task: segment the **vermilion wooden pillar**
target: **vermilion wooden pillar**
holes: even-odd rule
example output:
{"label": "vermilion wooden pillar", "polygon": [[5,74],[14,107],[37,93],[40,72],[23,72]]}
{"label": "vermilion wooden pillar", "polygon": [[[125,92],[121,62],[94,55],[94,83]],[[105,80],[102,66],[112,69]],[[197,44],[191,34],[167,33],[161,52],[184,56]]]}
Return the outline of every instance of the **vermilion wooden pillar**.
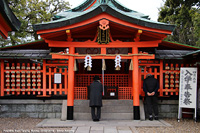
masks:
{"label": "vermilion wooden pillar", "polygon": [[[47,82],[46,81],[46,60],[43,60],[43,96],[46,96],[46,88],[47,90],[46,86]],[[51,84],[50,82],[49,84]]]}
{"label": "vermilion wooden pillar", "polygon": [[159,87],[160,90],[160,96],[163,96],[163,60],[160,60],[160,84],[159,82],[160,88]]}
{"label": "vermilion wooden pillar", "polygon": [[1,60],[1,96],[4,96],[4,60]]}
{"label": "vermilion wooden pillar", "polygon": [[[72,56],[69,57],[68,68],[68,88],[67,103],[67,120],[73,120],[74,100],[74,57]],[[69,54],[74,54],[75,52],[75,48],[73,47],[69,47]]]}
{"label": "vermilion wooden pillar", "polygon": [[[138,77],[139,71],[138,60],[138,56],[133,56],[133,69],[132,73],[133,91],[132,90],[133,94],[133,113],[134,117],[133,115],[134,118],[132,119],[136,120],[140,120],[140,110],[139,106],[140,108],[139,93],[139,78],[138,80],[139,75]],[[133,47],[132,49],[132,53],[134,54],[138,54],[138,49],[137,47]]]}

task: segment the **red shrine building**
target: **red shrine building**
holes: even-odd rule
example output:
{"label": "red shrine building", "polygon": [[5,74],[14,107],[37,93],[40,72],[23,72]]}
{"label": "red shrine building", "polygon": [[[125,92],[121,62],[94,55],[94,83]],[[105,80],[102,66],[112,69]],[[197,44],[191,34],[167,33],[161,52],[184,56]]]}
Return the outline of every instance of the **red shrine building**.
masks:
{"label": "red shrine building", "polygon": [[149,73],[159,80],[159,97],[169,98],[174,96],[178,96],[179,92],[179,83],[180,67],[187,66],[195,66],[195,60],[188,60],[186,55],[200,48],[171,42],[163,41],[167,36],[172,34],[175,26],[150,20],[148,16],[125,7],[116,0],[86,0],[75,8],[58,14],[54,16],[52,21],[45,23],[33,25],[34,30],[41,36],[42,40],[25,44],[5,47],[2,47],[0,52],[1,68],[1,82],[0,97],[21,96],[50,97],[55,96],[67,96],[67,120],[73,120],[74,106],[74,100],[88,100],[88,87],[91,83],[95,75],[99,76],[104,87],[104,99],[128,100],[132,100],[133,112],[133,120],[140,120],[140,97],[144,96],[142,85],[144,77]]}

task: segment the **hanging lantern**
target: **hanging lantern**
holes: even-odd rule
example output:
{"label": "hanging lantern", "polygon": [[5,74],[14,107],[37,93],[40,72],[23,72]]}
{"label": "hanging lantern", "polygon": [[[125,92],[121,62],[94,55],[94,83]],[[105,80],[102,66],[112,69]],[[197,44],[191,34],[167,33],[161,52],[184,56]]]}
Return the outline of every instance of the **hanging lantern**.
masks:
{"label": "hanging lantern", "polygon": [[121,64],[120,65],[121,61],[121,56],[119,55],[117,55],[115,59],[115,70],[120,70]]}
{"label": "hanging lantern", "polygon": [[104,60],[103,58],[102,63],[102,70],[106,70],[105,58]]}
{"label": "hanging lantern", "polygon": [[87,68],[87,71],[91,71],[92,65],[92,57],[89,55],[88,54],[85,58],[84,68]]}

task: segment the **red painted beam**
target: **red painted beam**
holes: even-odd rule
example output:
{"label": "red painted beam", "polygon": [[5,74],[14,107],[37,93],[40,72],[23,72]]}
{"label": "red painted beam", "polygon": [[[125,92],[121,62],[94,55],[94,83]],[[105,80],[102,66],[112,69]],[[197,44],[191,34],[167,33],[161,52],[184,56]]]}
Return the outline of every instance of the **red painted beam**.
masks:
{"label": "red painted beam", "polygon": [[[96,56],[92,55],[91,54],[92,59],[115,59],[116,56],[113,56],[107,55],[108,56],[104,55],[94,55]],[[66,55],[62,54],[64,55],[58,54],[50,54],[52,55],[52,59],[69,59],[70,55]],[[139,59],[155,59],[155,55],[136,55],[135,56],[139,57],[137,58]],[[122,57],[121,55],[121,59],[132,59],[134,55],[133,55],[133,56],[126,55],[128,56],[123,55]],[[73,57],[76,59],[85,59],[85,55],[80,55],[78,56]]]}
{"label": "red painted beam", "polygon": [[99,44],[95,42],[91,41],[92,42],[75,42],[59,41],[45,40],[45,42],[49,44],[49,47],[74,47],[79,48],[77,47],[82,48],[80,47],[85,48],[92,48],[90,47],[95,48],[123,48],[138,47],[138,48],[141,47],[158,47],[158,44],[161,43],[161,40],[151,41],[135,42],[111,42],[108,44]]}

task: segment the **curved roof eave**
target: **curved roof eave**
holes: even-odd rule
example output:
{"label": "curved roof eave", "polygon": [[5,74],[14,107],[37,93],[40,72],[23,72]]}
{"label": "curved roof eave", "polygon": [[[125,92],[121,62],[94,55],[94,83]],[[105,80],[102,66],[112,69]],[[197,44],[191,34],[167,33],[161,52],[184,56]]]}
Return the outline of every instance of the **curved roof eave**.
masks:
{"label": "curved roof eave", "polygon": [[165,30],[169,31],[173,31],[175,27],[174,25],[164,24],[165,23],[154,22],[150,20],[127,15],[127,13],[113,8],[106,4],[102,4],[94,8],[90,9],[86,11],[82,12],[78,15],[70,18],[64,18],[46,23],[33,25],[33,27],[35,31],[44,30],[55,28],[59,28],[65,26],[74,24],[91,18],[96,16],[102,13],[106,13],[112,16],[120,19],[124,21],[132,23],[138,25],[151,28]]}
{"label": "curved roof eave", "polygon": [[5,0],[0,0],[0,12],[3,16],[13,31],[18,31],[20,29],[21,23],[17,18],[13,12],[12,11],[7,4]]}
{"label": "curved roof eave", "polygon": [[167,41],[164,40],[161,42],[166,43],[179,46],[182,47],[189,48],[190,49],[199,50],[200,48],[200,47],[196,46],[194,46],[186,44],[178,43],[179,42]]}

